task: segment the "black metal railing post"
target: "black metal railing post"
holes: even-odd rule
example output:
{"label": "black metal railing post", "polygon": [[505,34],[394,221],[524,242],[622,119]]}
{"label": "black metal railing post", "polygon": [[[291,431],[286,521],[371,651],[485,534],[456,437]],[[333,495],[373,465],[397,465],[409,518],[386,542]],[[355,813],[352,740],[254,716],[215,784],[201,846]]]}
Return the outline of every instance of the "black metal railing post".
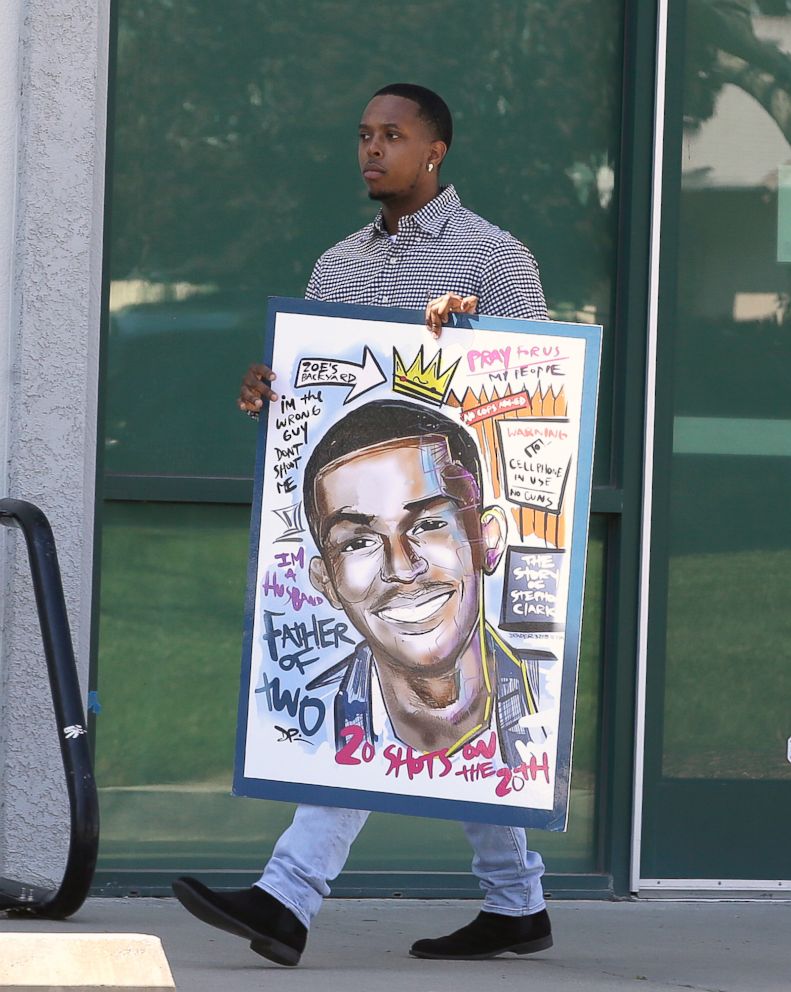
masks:
{"label": "black metal railing post", "polygon": [[0,877],[0,910],[12,910],[55,919],[64,919],[78,910],[87,896],[94,874],[98,852],[99,824],[98,798],[88,740],[86,722],[62,586],[55,543],[50,525],[44,513],[31,502],[6,498],[0,500],[0,524],[21,529],[26,541],[57,726],[69,801],[71,824],[69,850],[63,879],[58,889],[50,889]]}

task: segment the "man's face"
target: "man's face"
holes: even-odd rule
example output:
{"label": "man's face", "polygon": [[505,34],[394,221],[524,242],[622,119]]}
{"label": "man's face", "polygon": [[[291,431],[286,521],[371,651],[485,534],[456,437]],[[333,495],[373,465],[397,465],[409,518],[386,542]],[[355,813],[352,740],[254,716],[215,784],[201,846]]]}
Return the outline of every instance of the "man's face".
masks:
{"label": "man's face", "polygon": [[419,671],[424,675],[441,675],[451,670],[473,636],[478,619],[482,571],[493,571],[502,552],[502,533],[489,521],[482,530],[477,488],[472,477],[451,460],[444,436],[404,439],[377,445],[330,464],[317,476],[315,489],[323,556],[311,562],[311,580],[336,608],[343,609],[355,628],[365,637],[377,660]]}
{"label": "man's face", "polygon": [[384,200],[407,197],[424,187],[429,188],[435,181],[427,170],[428,161],[440,161],[445,148],[444,143],[436,141],[429,126],[419,115],[419,106],[411,100],[393,95],[375,96],[364,110],[359,130],[358,157],[359,165],[371,199]]}

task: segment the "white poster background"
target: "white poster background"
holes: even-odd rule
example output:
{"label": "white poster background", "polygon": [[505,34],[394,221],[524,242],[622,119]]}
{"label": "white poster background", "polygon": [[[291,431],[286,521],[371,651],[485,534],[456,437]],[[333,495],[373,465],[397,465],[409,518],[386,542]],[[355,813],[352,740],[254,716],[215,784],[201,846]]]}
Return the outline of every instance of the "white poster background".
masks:
{"label": "white poster background", "polygon": [[[407,364],[422,350],[426,364],[440,351],[440,371],[457,362],[450,389],[460,398],[468,387],[478,395],[520,391],[565,392],[564,427],[571,442],[563,445],[562,458],[572,458],[562,500],[573,508],[575,493],[573,449],[580,432],[580,411],[586,341],[576,338],[449,327],[436,342],[421,325],[278,312],[272,363],[281,400],[269,406],[243,775],[250,778],[516,806],[552,810],[554,797],[564,633],[497,632],[514,649],[538,649],[539,712],[525,720],[525,741],[517,746],[525,762],[522,774],[507,776],[498,757],[486,754],[487,731],[451,759],[415,753],[394,737],[374,678],[374,728],[380,736],[375,748],[358,748],[347,765],[337,762],[332,707],[336,685],[307,693],[307,682],[348,656],[362,639],[344,616],[321,597],[308,581],[309,560],[318,554],[301,509],[301,475],[314,446],[331,424],[355,406],[375,400],[405,398],[393,391],[393,345]],[[542,547],[540,537],[520,538],[505,491],[497,500],[484,462],[484,506],[499,503],[509,523],[508,546]],[[485,609],[488,622],[497,628],[503,590],[504,555],[495,575],[485,577]],[[311,379],[304,358],[329,362],[314,372],[325,384],[293,388],[298,374],[302,383]],[[558,591],[557,614],[565,615],[568,578],[567,567]],[[571,558],[572,513],[567,513],[565,557]],[[439,412],[461,422],[460,411],[444,404]],[[367,364],[367,381],[354,385],[360,379]],[[310,734],[321,715],[325,717],[319,728]]]}

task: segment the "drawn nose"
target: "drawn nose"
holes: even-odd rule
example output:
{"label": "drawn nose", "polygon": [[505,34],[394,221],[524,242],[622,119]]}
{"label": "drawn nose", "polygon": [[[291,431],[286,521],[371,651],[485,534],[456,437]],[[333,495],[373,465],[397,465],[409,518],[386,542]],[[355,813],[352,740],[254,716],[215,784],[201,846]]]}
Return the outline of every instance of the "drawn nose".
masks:
{"label": "drawn nose", "polygon": [[395,582],[410,583],[428,570],[428,564],[425,559],[419,556],[409,542],[396,540],[387,543],[381,571],[382,580],[386,582]]}

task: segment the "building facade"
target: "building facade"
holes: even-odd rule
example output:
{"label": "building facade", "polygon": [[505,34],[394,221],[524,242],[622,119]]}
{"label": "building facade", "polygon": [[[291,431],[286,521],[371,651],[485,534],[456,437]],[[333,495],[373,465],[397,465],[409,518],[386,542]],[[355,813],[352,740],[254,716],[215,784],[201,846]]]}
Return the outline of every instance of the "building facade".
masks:
{"label": "building facade", "polygon": [[[0,69],[0,260],[2,493],[38,502],[56,530],[84,689],[99,701],[91,720],[103,821],[97,888],[108,893],[166,891],[170,877],[188,871],[234,885],[253,878],[291,812],[285,805],[229,797],[255,434],[233,403],[243,369],[260,355],[267,295],[302,296],[315,257],[373,213],[355,170],[355,117],[371,92],[394,79],[416,80],[443,93],[456,114],[456,139],[444,170],[468,206],[520,237],[537,255],[552,315],[605,326],[569,831],[530,838],[548,862],[548,890],[557,895],[744,891],[777,896],[791,891],[783,813],[791,812],[790,539],[784,511],[791,480],[791,413],[786,371],[791,353],[791,15],[784,1],[658,0],[439,2],[404,9],[250,0],[230,5],[139,0],[14,0],[2,15],[3,49],[17,54]],[[24,555],[7,534],[3,551],[0,862],[3,874],[56,878],[66,838],[57,746]],[[334,889],[341,895],[474,895],[466,845],[456,823],[376,815]]]}

